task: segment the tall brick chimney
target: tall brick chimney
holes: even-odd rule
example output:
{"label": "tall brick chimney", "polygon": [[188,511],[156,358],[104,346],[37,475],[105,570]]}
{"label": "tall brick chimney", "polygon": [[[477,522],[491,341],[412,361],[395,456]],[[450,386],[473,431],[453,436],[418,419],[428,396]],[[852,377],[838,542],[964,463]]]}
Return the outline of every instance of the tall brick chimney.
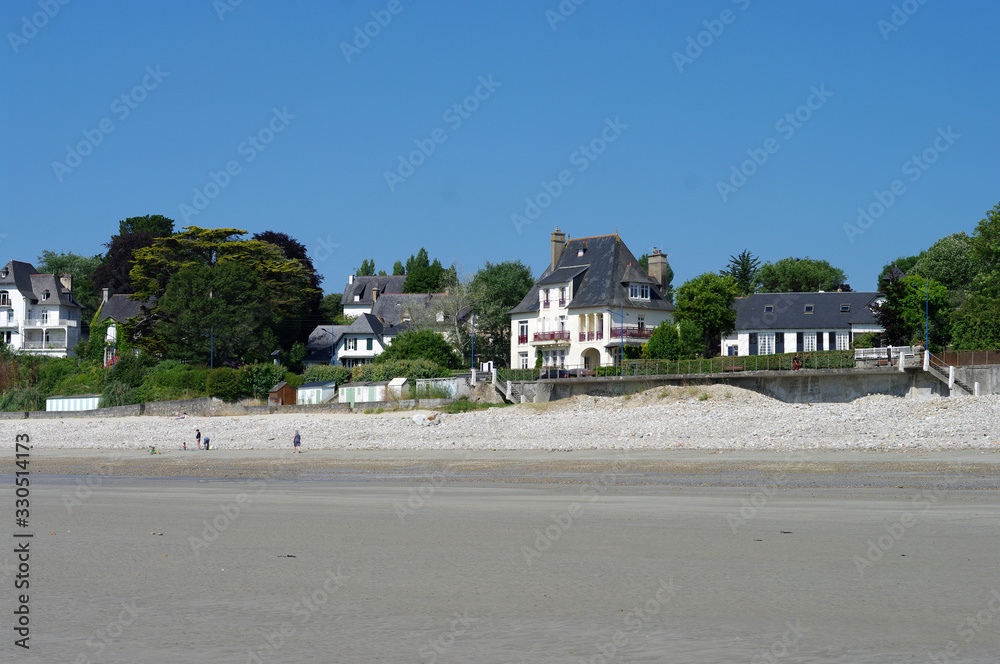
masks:
{"label": "tall brick chimney", "polygon": [[561,232],[557,226],[551,237],[551,269],[555,270],[558,263],[565,248],[566,244],[565,233]]}
{"label": "tall brick chimney", "polygon": [[70,273],[63,273],[60,277],[60,281],[65,293],[72,293],[72,277]]}
{"label": "tall brick chimney", "polygon": [[648,275],[657,282],[661,288],[666,286],[668,264],[667,259],[667,254],[660,252],[658,248],[654,247],[653,253],[648,256]]}

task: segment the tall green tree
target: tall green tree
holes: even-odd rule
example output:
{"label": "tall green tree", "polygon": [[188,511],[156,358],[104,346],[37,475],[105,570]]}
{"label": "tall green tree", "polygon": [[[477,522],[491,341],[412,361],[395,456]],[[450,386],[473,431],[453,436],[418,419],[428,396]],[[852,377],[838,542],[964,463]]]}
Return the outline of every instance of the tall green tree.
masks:
{"label": "tall green tree", "polygon": [[231,360],[242,362],[264,362],[276,348],[277,338],[271,330],[272,318],[267,289],[257,274],[249,267],[237,261],[227,261],[217,265],[191,265],[182,269],[171,278],[158,307],[160,318],[156,331],[159,338],[170,342],[164,349],[168,358],[208,363],[214,346],[215,366]]}
{"label": "tall green tree", "polygon": [[731,276],[712,273],[705,273],[686,282],[677,289],[675,299],[675,319],[681,323],[687,321],[702,331],[702,346],[706,355],[710,355],[721,336],[732,331],[736,318],[736,311],[733,305],[738,292],[737,284]]}
{"label": "tall green tree", "polygon": [[972,241],[963,231],[945,237],[937,241],[921,254],[915,264],[906,274],[910,276],[920,276],[940,282],[949,290],[960,290],[968,288],[981,267],[972,256]]}
{"label": "tall green tree", "polygon": [[982,272],[991,273],[1000,270],[1000,202],[987,212],[986,216],[978,223],[973,235],[970,239],[972,258],[977,261]]}
{"label": "tall green tree", "polygon": [[957,350],[983,350],[1000,348],[1000,271],[989,273],[980,273],[974,280],[966,301],[953,312],[951,320],[952,344]]}
{"label": "tall green tree", "polygon": [[393,266],[393,270],[392,274],[395,276],[401,276],[405,274],[405,269],[403,264],[400,260],[396,260]]}
{"label": "tall green tree", "polygon": [[374,259],[364,259],[360,267],[356,268],[355,272],[359,276],[375,276],[375,264]]}
{"label": "tall green tree", "polygon": [[340,324],[343,314],[342,297],[342,293],[329,293],[323,297],[320,306],[320,319],[324,325],[333,321],[333,324]]}
{"label": "tall green tree", "polygon": [[731,276],[736,281],[739,296],[746,297],[756,292],[759,283],[758,274],[761,262],[758,257],[754,256],[749,250],[745,250],[737,256],[731,256],[726,269],[722,270],[719,274]]}
{"label": "tall green tree", "polygon": [[[511,320],[508,313],[527,295],[534,283],[530,269],[519,260],[496,263],[488,262],[475,274],[469,287],[471,303],[476,315],[476,330],[486,338],[480,356],[493,360],[503,366],[509,365]],[[480,347],[478,336],[476,348]]]}
{"label": "tall green tree", "polygon": [[759,268],[757,275],[760,285],[757,292],[767,293],[833,291],[844,286],[847,277],[841,269],[834,267],[826,261],[807,258],[801,259],[789,257],[773,263],[768,262]]}
{"label": "tall green tree", "polygon": [[406,279],[402,289],[404,293],[434,293],[441,292],[449,280],[450,276],[437,258],[431,263],[426,250],[423,246],[415,257],[411,255],[406,264]]}
{"label": "tall green tree", "polygon": [[135,233],[148,233],[155,238],[168,237],[174,233],[174,220],[161,215],[146,215],[144,216],[130,217],[123,220],[119,221],[119,236],[129,235]]}
{"label": "tall green tree", "polygon": [[46,250],[39,256],[35,267],[42,273],[53,273],[57,279],[64,273],[69,273],[72,277],[72,291],[74,299],[82,305],[82,324],[88,326],[101,302],[101,297],[94,286],[93,275],[102,262],[100,255],[90,257],[72,253],[57,253]]}
{"label": "tall green tree", "polygon": [[397,335],[386,349],[375,358],[374,362],[381,363],[393,360],[404,360],[425,359],[445,367],[454,369],[459,368],[462,364],[461,360],[451,345],[441,333],[425,329],[414,331],[404,331]]}
{"label": "tall green tree", "polygon": [[[280,248],[286,259],[298,260],[304,268],[309,278],[309,284],[312,291],[306,301],[306,319],[300,318],[284,322],[283,336],[286,340],[297,341],[305,341],[316,323],[320,318],[320,307],[323,296],[321,288],[322,276],[315,269],[312,259],[308,256],[307,247],[285,233],[274,231],[264,231],[253,235],[252,240],[270,243]],[[285,350],[290,350],[290,346],[283,346]]]}
{"label": "tall green tree", "polygon": [[929,309],[930,333],[931,350],[938,348],[949,339],[949,331],[948,317],[950,312],[948,291],[942,283],[933,280],[929,281],[929,307],[927,294],[928,281],[920,276],[908,276],[904,278],[887,282],[882,292],[886,300],[874,308],[875,318],[884,329],[883,337],[887,345],[910,345],[912,341],[923,346],[925,335],[925,309]]}

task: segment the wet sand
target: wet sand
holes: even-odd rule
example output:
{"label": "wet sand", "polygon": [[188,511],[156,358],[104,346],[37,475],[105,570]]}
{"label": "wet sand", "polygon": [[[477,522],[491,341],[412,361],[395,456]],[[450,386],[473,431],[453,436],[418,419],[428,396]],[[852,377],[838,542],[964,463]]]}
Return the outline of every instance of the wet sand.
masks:
{"label": "wet sand", "polygon": [[[833,454],[807,460],[791,455],[548,453],[485,454],[312,452],[301,455],[265,452],[158,458],[47,450],[32,455],[31,651],[17,650],[17,662],[174,662],[725,662],[748,661],[887,663],[940,660],[995,663],[1000,657],[1000,503],[997,487],[998,454]],[[2,611],[11,617],[12,547],[4,546]],[[9,629],[0,647],[5,662],[14,650]],[[9,517],[0,536],[12,543]]]}

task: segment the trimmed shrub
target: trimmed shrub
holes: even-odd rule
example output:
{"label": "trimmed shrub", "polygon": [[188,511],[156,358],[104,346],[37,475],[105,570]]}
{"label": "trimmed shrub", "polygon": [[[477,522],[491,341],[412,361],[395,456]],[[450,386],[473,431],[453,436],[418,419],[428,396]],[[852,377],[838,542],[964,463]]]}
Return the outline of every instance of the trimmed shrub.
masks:
{"label": "trimmed shrub", "polygon": [[296,389],[306,382],[302,376],[294,373],[288,370],[284,375],[283,380],[289,384],[293,389]]}
{"label": "trimmed shrub", "polygon": [[348,367],[325,365],[315,365],[306,369],[303,375],[304,382],[328,382],[332,381],[340,385],[351,381],[351,371]]}
{"label": "trimmed shrub", "polygon": [[427,360],[395,360],[380,363],[355,366],[352,371],[352,382],[386,381],[399,377],[406,377],[411,383],[420,378],[436,378],[451,377],[451,370]]}
{"label": "trimmed shrub", "polygon": [[225,367],[210,370],[206,380],[206,390],[209,397],[217,397],[225,401],[235,401],[243,395],[243,374],[238,370]]}

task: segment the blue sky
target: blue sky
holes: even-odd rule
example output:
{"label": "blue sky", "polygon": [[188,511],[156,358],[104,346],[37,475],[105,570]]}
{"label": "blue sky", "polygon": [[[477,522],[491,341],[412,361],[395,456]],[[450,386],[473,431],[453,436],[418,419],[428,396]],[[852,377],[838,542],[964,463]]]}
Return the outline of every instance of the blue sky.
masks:
{"label": "blue sky", "polygon": [[284,231],[306,244],[328,291],[338,292],[365,257],[387,270],[425,245],[430,255],[472,273],[486,262],[521,259],[538,275],[548,262],[550,233],[557,225],[573,238],[617,232],[637,255],[658,246],[669,254],[677,285],[701,273],[720,269],[744,248],[771,262],[789,256],[822,258],[845,270],[854,289],[871,289],[884,262],[917,252],[953,231],[969,231],[999,199],[997,122],[1000,6],[991,2],[887,1],[795,2],[730,1],[613,3],[605,0],[480,2],[405,0],[285,2],[210,0],[108,2],[6,0],[0,7],[0,119],[0,258],[32,261],[43,250],[98,254],[124,217],[161,213],[184,225]]}

